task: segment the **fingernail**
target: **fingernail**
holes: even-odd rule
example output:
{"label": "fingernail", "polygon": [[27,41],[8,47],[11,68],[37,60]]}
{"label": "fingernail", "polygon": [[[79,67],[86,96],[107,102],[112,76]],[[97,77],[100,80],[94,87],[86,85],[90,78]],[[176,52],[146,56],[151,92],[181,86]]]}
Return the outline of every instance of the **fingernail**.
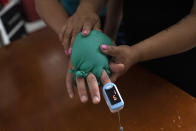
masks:
{"label": "fingernail", "polygon": [[71,94],[68,96],[71,98],[73,98],[73,95]]}
{"label": "fingernail", "polygon": [[71,49],[70,47],[68,52],[70,56],[72,52],[72,48]]}
{"label": "fingernail", "polygon": [[87,97],[86,96],[82,96],[81,99],[82,102],[86,102],[87,101]]}
{"label": "fingernail", "polygon": [[84,30],[82,33],[83,35],[87,35],[88,34],[88,30]]}
{"label": "fingernail", "polygon": [[65,55],[68,56],[68,52],[69,51],[65,50]]}
{"label": "fingernail", "polygon": [[101,48],[105,50],[109,49],[108,48],[108,46],[103,44],[102,46],[101,44]]}
{"label": "fingernail", "polygon": [[99,103],[100,99],[96,96],[94,96],[93,101],[94,105],[95,104]]}

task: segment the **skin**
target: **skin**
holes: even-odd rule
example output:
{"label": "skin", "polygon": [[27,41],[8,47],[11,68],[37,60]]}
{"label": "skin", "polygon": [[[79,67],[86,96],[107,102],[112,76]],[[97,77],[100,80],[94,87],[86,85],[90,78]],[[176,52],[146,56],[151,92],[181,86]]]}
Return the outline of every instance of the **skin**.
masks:
{"label": "skin", "polygon": [[100,47],[103,53],[114,57],[114,61],[112,65],[122,64],[123,69],[121,71],[117,72],[113,72],[112,76],[111,77],[112,81],[114,81],[120,76],[125,73],[130,67],[139,62],[141,62],[149,60],[163,57],[178,54],[184,52],[193,48],[196,47],[196,0],[195,0],[191,11],[190,14],[181,20],[176,24],[145,40],[140,42],[139,43],[132,46],[128,46],[124,45],[120,46],[111,46],[103,45]]}
{"label": "skin", "polygon": [[[121,21],[123,16],[123,0],[109,0],[107,6],[106,20],[105,22],[104,29],[104,33],[108,35],[113,41],[115,41],[118,30],[120,26]],[[113,17],[114,16],[116,17]]]}
{"label": "skin", "polygon": [[[35,0],[35,3],[36,9],[39,15],[51,29],[52,29],[59,35],[60,35],[61,30],[64,25],[65,24],[69,17],[68,13],[67,13],[59,2],[58,0]],[[51,14],[56,17],[55,18],[54,20],[54,17],[52,17],[51,18]]]}
{"label": "skin", "polygon": [[[119,76],[125,73],[130,67],[139,62],[167,56],[176,54],[184,52],[196,46],[196,8],[196,4],[195,0],[191,13],[184,18],[176,24],[167,29],[166,29],[159,33],[133,46],[126,46],[126,45],[115,47],[117,46],[109,46],[103,45],[100,47],[103,53],[114,57],[114,61],[110,63],[110,68],[112,75],[109,79],[106,73],[102,72],[101,81],[103,85],[110,81],[110,78],[114,82]],[[89,86],[89,89],[93,103],[96,104],[100,102],[100,95],[98,85],[96,79],[94,75],[90,73],[88,77],[86,78]],[[103,6],[106,1],[104,0],[82,0],[81,4],[80,9],[87,7],[88,11],[92,11],[98,14],[98,13]],[[78,92],[82,103],[84,103],[88,101],[87,91],[85,87],[85,82],[83,78],[77,78]],[[70,97],[73,98],[74,96],[73,83],[73,79],[70,73],[67,73],[66,81],[67,89]],[[68,69],[73,65],[69,62]],[[108,14],[111,16],[113,14]],[[116,19],[117,21],[120,19]],[[59,29],[62,29],[63,25],[62,27]],[[88,14],[83,13],[86,15]],[[117,26],[119,25],[114,24]],[[110,12],[113,13],[113,11]],[[57,21],[59,20],[54,20]]]}
{"label": "skin", "polygon": [[[138,44],[131,46],[121,45],[123,46],[108,46],[103,44],[100,48],[103,53],[105,54],[113,57],[113,60],[110,64],[110,69],[112,73],[111,77],[110,78],[112,82],[114,82],[122,75],[127,72],[128,69],[135,64],[141,62],[157,58],[173,55],[181,53],[193,48],[196,46],[196,0],[194,2],[194,4],[192,10],[189,15],[188,15],[176,24],[145,40],[138,43]],[[90,78],[92,86],[96,87],[95,89],[96,94],[99,95],[99,91],[97,85],[96,79],[94,78]],[[105,74],[102,74],[101,78],[102,82],[105,79],[105,83],[109,82],[109,79],[105,78],[104,78]],[[83,92],[85,89],[84,85],[84,81],[79,84],[83,88]]]}
{"label": "skin", "polygon": [[[64,46],[66,56],[71,54],[71,49],[73,42],[74,39],[76,35],[77,34],[82,31],[84,36],[89,34],[92,29],[96,29],[99,30],[100,26],[100,20],[98,16],[98,14],[102,9],[106,0],[102,0],[98,1],[94,0],[81,0],[78,8],[76,12],[71,16],[68,15],[68,14],[61,4],[58,0],[35,0],[36,9],[41,18],[49,25],[51,29],[52,29],[58,34],[59,38],[61,41],[63,46]],[[97,9],[95,5],[95,3],[97,5]],[[53,16],[55,17],[51,17],[51,13]]]}
{"label": "skin", "polygon": [[[74,39],[76,35],[77,34],[82,31],[82,33],[84,36],[89,34],[92,29],[95,29],[100,30],[100,21],[98,15],[101,11],[106,3],[106,0],[80,0],[80,4],[76,12],[70,17],[61,4],[58,0],[35,0],[36,9],[41,18],[48,24],[52,30],[53,29],[58,35],[60,40],[61,40],[65,50],[65,55],[69,57],[64,58],[67,62],[66,71],[66,87],[70,98],[74,98],[74,94],[73,75],[67,71],[71,68],[72,68],[72,64],[69,56],[71,53],[71,49]],[[100,95],[98,85],[95,77],[91,72],[87,78],[87,82],[89,86],[89,90],[91,95],[92,101],[95,104],[99,103],[100,99]],[[85,83],[83,78],[77,78],[78,91],[79,97],[80,95],[81,102],[85,103],[88,99],[86,88],[84,88]],[[108,78],[104,76],[105,73],[103,72],[103,78]],[[106,82],[110,82],[109,78]],[[50,17],[52,13],[53,17]]]}

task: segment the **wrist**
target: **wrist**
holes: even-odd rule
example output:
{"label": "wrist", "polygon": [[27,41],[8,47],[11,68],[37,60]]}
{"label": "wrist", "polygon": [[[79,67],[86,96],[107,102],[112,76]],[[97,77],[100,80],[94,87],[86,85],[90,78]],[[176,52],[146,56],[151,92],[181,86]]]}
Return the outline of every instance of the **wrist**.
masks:
{"label": "wrist", "polygon": [[80,4],[77,9],[76,12],[82,13],[80,12],[85,12],[90,13],[88,12],[95,13],[98,15],[99,13],[99,11],[92,7],[92,5],[88,3],[80,3]]}
{"label": "wrist", "polygon": [[134,64],[140,63],[138,62],[142,62],[141,55],[141,51],[139,46],[138,45],[138,44],[134,45],[129,47],[129,51],[131,55],[128,56],[132,57],[129,59],[131,60],[135,63]]}

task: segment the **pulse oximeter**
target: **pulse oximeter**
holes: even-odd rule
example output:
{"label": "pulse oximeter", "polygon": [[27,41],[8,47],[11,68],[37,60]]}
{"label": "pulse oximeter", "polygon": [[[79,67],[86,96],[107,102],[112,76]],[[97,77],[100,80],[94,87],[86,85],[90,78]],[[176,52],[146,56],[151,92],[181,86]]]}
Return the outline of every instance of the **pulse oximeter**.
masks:
{"label": "pulse oximeter", "polygon": [[123,110],[124,104],[124,102],[118,90],[116,85],[112,83],[107,83],[107,84],[103,86],[103,94],[107,104],[111,112],[114,113],[120,111],[122,108]]}

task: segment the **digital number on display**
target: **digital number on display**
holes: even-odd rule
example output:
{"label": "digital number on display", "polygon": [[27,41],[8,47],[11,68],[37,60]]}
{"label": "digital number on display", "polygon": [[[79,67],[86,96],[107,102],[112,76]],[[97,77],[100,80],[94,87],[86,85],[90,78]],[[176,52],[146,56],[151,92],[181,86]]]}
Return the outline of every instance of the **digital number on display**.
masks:
{"label": "digital number on display", "polygon": [[112,88],[105,90],[107,95],[110,100],[111,104],[113,105],[121,101],[120,100],[120,99],[118,94],[114,86]]}

